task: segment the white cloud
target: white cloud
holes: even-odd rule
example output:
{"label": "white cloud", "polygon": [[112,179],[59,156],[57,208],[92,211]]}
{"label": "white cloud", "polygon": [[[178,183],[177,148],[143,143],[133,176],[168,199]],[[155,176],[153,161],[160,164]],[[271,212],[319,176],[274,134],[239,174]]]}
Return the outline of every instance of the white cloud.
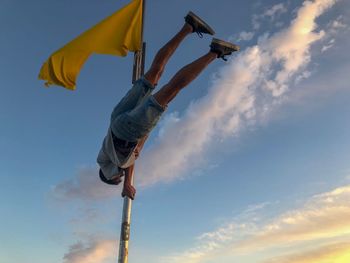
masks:
{"label": "white cloud", "polygon": [[[284,261],[273,261],[274,259],[265,262],[314,262],[312,261],[287,261],[291,258],[305,258],[313,254],[315,258],[317,253],[320,257],[325,255],[320,255],[318,242],[321,241],[329,247],[334,243],[334,239],[346,237],[350,234],[350,191],[350,184],[322,194],[317,195],[306,201],[304,205],[298,209],[286,212],[272,219],[264,219],[263,214],[257,210],[250,214],[245,211],[237,218],[213,231],[200,235],[196,245],[185,252],[162,258],[162,262],[173,262],[194,263],[201,262],[220,254],[220,257],[232,260],[241,255],[248,255],[252,256],[268,250],[279,248],[288,248],[300,251],[298,255],[283,255]],[[311,243],[318,252],[309,251],[305,245]],[[350,248],[347,244],[347,249]]]}
{"label": "white cloud", "polygon": [[80,199],[85,201],[90,200],[104,199],[110,197],[121,194],[121,186],[113,186],[107,185],[100,180],[98,174],[98,168],[87,168],[89,167],[79,169],[76,175],[71,179],[69,179],[53,187],[52,192],[53,196],[59,199],[63,200]]}
{"label": "white cloud", "polygon": [[[318,29],[315,20],[334,4],[337,0],[317,0],[313,1],[305,1],[299,9],[295,18],[289,26],[272,35],[265,34],[259,38],[257,45],[247,48],[239,53],[217,72],[212,79],[210,88],[207,95],[191,103],[183,117],[176,113],[168,114],[160,125],[159,135],[152,146],[142,153],[136,165],[136,184],[145,187],[161,182],[170,182],[174,180],[184,178],[189,171],[205,164],[204,160],[207,147],[219,140],[224,140],[238,134],[242,129],[265,121],[269,113],[274,106],[284,99],[295,83],[309,76],[309,71],[307,67],[311,60],[310,50],[313,44],[319,41],[327,35],[326,31]],[[115,191],[116,187],[110,187],[99,182],[96,169],[81,171],[74,180],[70,180],[56,186],[54,191],[57,195],[74,198],[95,199],[109,197],[120,193]],[[268,15],[272,15],[283,9],[279,6],[271,9]]]}
{"label": "white cloud", "polygon": [[335,39],[334,38],[330,40],[327,44],[322,47],[321,51],[322,53],[326,51],[331,48],[334,44],[335,43]]}
{"label": "white cloud", "polygon": [[260,24],[259,19],[260,21],[260,16],[259,16],[255,14],[255,15],[252,16],[252,25],[254,30],[258,30],[260,28]]}
{"label": "white cloud", "polygon": [[269,109],[285,95],[295,80],[305,77],[306,68],[311,59],[310,51],[312,44],[322,39],[326,33],[322,30],[318,30],[314,20],[334,4],[336,0],[318,0],[316,1],[305,1],[288,28],[282,30],[271,36],[265,35],[259,39],[258,45],[248,48],[240,53],[225,66],[221,68],[212,81],[212,86],[206,96],[192,103],[185,114],[174,119],[161,128],[162,133],[151,148],[142,155],[137,166],[137,181],[141,186],[146,186],[161,182],[169,182],[173,180],[182,178],[188,170],[199,166],[202,162],[205,151],[209,144],[219,139],[224,139],[236,134],[242,129],[247,126],[263,120],[267,115]]}
{"label": "white cloud", "polygon": [[341,15],[334,19],[333,21],[329,22],[325,30],[327,34],[326,33],[325,41],[326,43],[322,46],[321,51],[322,53],[326,51],[334,46],[336,42],[336,40],[335,38],[342,32],[343,34],[345,30],[348,30],[348,27],[343,16]]}
{"label": "white cloud", "polygon": [[[242,31],[239,35],[237,39],[237,41],[247,41],[251,40],[254,36],[254,32],[252,32]],[[232,41],[234,41],[233,38]]]}
{"label": "white cloud", "polygon": [[281,14],[287,12],[287,10],[286,6],[282,3],[278,4],[277,4],[271,7],[271,8],[266,10],[263,14],[263,16],[267,16],[272,18],[273,19],[274,19],[276,15]]}
{"label": "white cloud", "polygon": [[306,70],[304,71],[303,72],[299,74],[300,75],[296,77],[295,82],[297,84],[301,81],[310,77],[312,73],[310,71]]}
{"label": "white cloud", "polygon": [[331,23],[331,27],[334,29],[343,29],[349,27],[345,24],[344,19],[344,17],[342,16],[338,16],[336,20],[335,20]]}
{"label": "white cloud", "polygon": [[71,246],[70,247],[68,252],[64,256],[64,263],[104,263],[111,262],[116,259],[116,254],[117,242],[112,240],[96,240],[92,239],[85,243],[83,242],[78,242]]}
{"label": "white cloud", "polygon": [[[254,14],[252,17],[252,21],[253,29],[255,30],[259,29],[261,25],[261,21],[266,18],[269,18],[270,21],[273,21],[279,16],[287,11],[286,5],[282,3],[278,4],[277,4],[268,9],[267,9],[262,13],[258,15],[259,14]],[[279,22],[275,23],[278,25]]]}

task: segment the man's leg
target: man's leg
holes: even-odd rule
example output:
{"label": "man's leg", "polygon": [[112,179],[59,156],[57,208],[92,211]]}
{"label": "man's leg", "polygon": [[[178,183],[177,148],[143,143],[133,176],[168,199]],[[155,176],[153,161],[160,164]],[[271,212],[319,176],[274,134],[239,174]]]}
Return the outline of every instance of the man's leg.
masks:
{"label": "man's leg", "polygon": [[206,54],[193,62],[184,67],[179,71],[175,75],[170,81],[170,82],[161,88],[158,92],[154,94],[154,97],[159,104],[164,107],[179,93],[179,91],[185,87],[197,77],[211,62],[217,58],[221,58],[226,60],[225,56],[229,56],[234,52],[239,50],[239,46],[229,42],[214,38],[211,43],[210,47],[210,51]]}
{"label": "man's leg", "polygon": [[217,58],[217,54],[213,52],[208,52],[208,53],[191,63],[187,65],[177,72],[173,78],[164,86],[160,90],[154,94],[154,98],[156,99],[158,103],[164,107],[179,93],[179,91],[185,87],[197,77],[211,62]]}
{"label": "man's leg", "polygon": [[187,35],[191,34],[192,32],[192,28],[189,24],[185,23],[181,30],[168,42],[159,50],[154,59],[150,68],[145,75],[145,77],[153,86],[157,85],[158,82],[164,70],[166,64],[177,48]]}
{"label": "man's leg", "polygon": [[166,64],[177,48],[186,36],[194,32],[198,33],[201,37],[202,34],[208,34],[212,35],[215,33],[213,29],[199,17],[192,12],[189,12],[185,18],[185,23],[181,30],[167,43],[159,50],[154,59],[152,63],[151,67],[145,75],[145,77],[154,87],[158,82],[164,70]]}
{"label": "man's leg", "polygon": [[146,85],[142,82],[136,82],[133,87],[123,98],[116,106],[113,111],[111,115],[111,122],[119,115],[124,112],[131,110],[137,106],[148,93],[149,95],[158,82],[164,70],[166,64],[177,48],[187,35],[191,34],[193,30],[192,26],[186,22],[181,30],[167,43],[159,50],[154,59],[152,63],[151,67],[144,76],[152,86]]}

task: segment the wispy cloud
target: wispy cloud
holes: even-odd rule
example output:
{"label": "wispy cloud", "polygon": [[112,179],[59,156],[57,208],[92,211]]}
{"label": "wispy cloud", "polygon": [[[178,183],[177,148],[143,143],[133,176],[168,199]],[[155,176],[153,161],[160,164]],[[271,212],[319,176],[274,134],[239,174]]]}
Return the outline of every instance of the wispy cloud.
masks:
{"label": "wispy cloud", "polygon": [[340,242],[338,243],[333,243],[310,250],[299,252],[289,254],[266,260],[264,263],[303,263],[307,262],[328,263],[332,262],[335,263],[341,263],[350,262],[350,242]]}
{"label": "wispy cloud", "polygon": [[225,66],[221,68],[212,81],[212,85],[207,95],[191,104],[184,116],[180,116],[176,113],[168,115],[162,126],[162,131],[159,137],[149,150],[143,154],[137,167],[138,183],[144,187],[159,182],[169,182],[183,177],[188,170],[199,165],[209,144],[219,139],[225,139],[236,134],[243,128],[261,121],[267,117],[270,110],[292,86],[293,81],[302,75],[311,60],[310,50],[312,45],[323,38],[327,34],[322,30],[317,30],[316,18],[318,17],[335,3],[335,0],[318,0],[316,1],[305,1],[297,13],[296,17],[288,27],[270,36],[266,35],[260,37],[257,45],[248,48],[240,53]]}
{"label": "wispy cloud", "polygon": [[348,28],[348,26],[345,22],[344,20],[345,20],[343,16],[342,15],[338,16],[335,20],[331,22],[331,27],[333,30],[342,29]]}
{"label": "wispy cloud", "polygon": [[91,200],[95,200],[102,199],[115,196],[120,195],[121,191],[120,187],[112,186],[102,183],[98,176],[98,168],[85,167],[78,170],[76,175],[71,179],[66,180],[59,184],[54,186],[51,191],[52,195],[58,199],[65,200],[78,199],[86,201]]}
{"label": "wispy cloud", "polygon": [[[247,216],[246,212],[226,224],[211,232],[201,235],[198,239],[198,243],[192,248],[182,253],[163,258],[160,262],[179,262],[194,263],[201,262],[216,255],[220,254],[220,257],[233,259],[240,255],[257,255],[262,251],[286,247],[298,248],[299,252],[297,256],[295,253],[284,255],[282,260],[278,256],[279,261],[275,257],[263,262],[320,262],[318,261],[293,261],[292,258],[299,259],[310,257],[317,257],[321,258],[336,252],[335,248],[332,253],[330,249],[336,247],[333,239],[345,237],[350,234],[350,188],[350,184],[326,193],[314,196],[298,209],[286,212],[271,219],[264,219],[263,213],[256,211],[250,215],[250,220]],[[324,241],[330,240],[327,245],[321,245],[329,247],[328,252],[321,253],[317,241]],[[304,246],[305,242],[315,242],[314,251],[305,250]],[[345,249],[349,250],[349,244],[342,244],[339,253]]]}
{"label": "wispy cloud", "polygon": [[287,12],[287,8],[285,4],[281,3],[274,5],[271,7],[265,10],[263,13],[259,14],[254,14],[252,17],[252,21],[253,29],[256,30],[260,28],[261,26],[261,21],[266,18],[268,18],[271,20],[269,21],[274,21],[276,18],[277,17],[286,12]]}
{"label": "wispy cloud", "polygon": [[102,263],[111,262],[110,260],[116,258],[116,252],[117,242],[112,240],[99,240],[91,239],[85,243],[80,241],[70,246],[69,251],[64,256],[64,263]]}
{"label": "wispy cloud", "polygon": [[254,37],[255,33],[253,32],[242,31],[242,33],[241,31],[237,39],[232,38],[232,40],[230,37],[230,41],[248,41],[252,39]]}
{"label": "wispy cloud", "polygon": [[[271,35],[265,34],[258,38],[257,45],[246,48],[224,66],[213,76],[210,88],[207,95],[191,103],[186,112],[182,115],[175,112],[166,115],[160,126],[160,131],[157,138],[151,146],[143,152],[136,166],[136,184],[145,187],[161,182],[169,182],[183,178],[192,170],[204,163],[207,147],[219,140],[224,140],[238,134],[242,129],[265,121],[272,109],[281,102],[292,89],[294,84],[311,75],[308,66],[311,60],[311,51],[312,45],[327,37],[329,32],[318,28],[315,20],[334,4],[337,0],[316,0],[314,1],[305,1],[297,11],[296,16],[291,22],[289,26]],[[96,199],[109,197],[118,194],[115,187],[109,187],[100,183],[97,174],[97,168],[80,171],[75,178],[57,185],[53,190],[56,195],[71,198]],[[269,17],[284,10],[284,5],[279,5],[265,12]],[[336,18],[338,26],[342,18]]]}
{"label": "wispy cloud", "polygon": [[335,45],[336,41],[335,37],[341,32],[343,33],[347,30],[348,32],[348,27],[343,16],[341,15],[336,18],[336,19],[328,23],[326,30],[327,34],[325,41],[325,44],[322,46],[321,51],[322,53],[333,47]]}
{"label": "wispy cloud", "polygon": [[265,11],[262,15],[265,16],[271,17],[273,20],[276,15],[278,15],[287,12],[287,8],[286,8],[285,4],[281,3],[279,3],[266,10]]}
{"label": "wispy cloud", "polygon": [[263,227],[254,236],[236,244],[236,249],[249,251],[262,247],[266,248],[270,246],[283,245],[295,242],[333,237],[350,233],[350,221],[347,219],[350,218],[350,186],[345,186],[324,194],[316,196],[306,203],[303,208],[285,213]]}

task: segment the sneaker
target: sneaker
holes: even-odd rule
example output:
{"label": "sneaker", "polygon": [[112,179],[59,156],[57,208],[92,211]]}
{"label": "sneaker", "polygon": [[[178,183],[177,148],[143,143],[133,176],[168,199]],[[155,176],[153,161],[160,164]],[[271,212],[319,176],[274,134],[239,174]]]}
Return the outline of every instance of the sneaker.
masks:
{"label": "sneaker", "polygon": [[203,37],[203,34],[207,34],[214,35],[215,33],[213,29],[206,23],[200,18],[192,12],[190,10],[189,12],[185,18],[186,23],[187,23],[192,26],[193,30],[193,32],[195,32],[201,37]]}
{"label": "sneaker", "polygon": [[229,42],[224,41],[219,39],[213,38],[211,43],[210,46],[210,51],[216,53],[218,56],[218,58],[221,58],[226,61],[228,60],[224,57],[227,55],[231,55],[233,52],[241,50],[239,46]]}

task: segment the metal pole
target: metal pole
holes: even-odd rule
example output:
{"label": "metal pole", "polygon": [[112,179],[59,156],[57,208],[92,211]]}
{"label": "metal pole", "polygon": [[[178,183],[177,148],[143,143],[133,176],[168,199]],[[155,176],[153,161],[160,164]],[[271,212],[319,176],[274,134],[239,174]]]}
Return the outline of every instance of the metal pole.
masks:
{"label": "metal pole", "polygon": [[[132,201],[129,197],[124,197],[123,209],[121,229],[120,238],[118,263],[128,263],[129,248],[130,230],[131,215]],[[141,37],[142,47],[140,51],[136,51],[134,54],[133,76],[132,83],[133,83],[138,79],[144,74],[145,50],[146,45],[143,41],[144,16],[145,12],[146,0],[143,0],[142,12],[142,24]],[[134,181],[134,168],[132,174],[132,185]]]}
{"label": "metal pole", "polygon": [[131,213],[132,201],[129,197],[124,197],[123,211],[121,229],[120,239],[119,252],[119,256],[118,263],[127,263],[128,261],[128,252],[130,233],[130,229]]}

